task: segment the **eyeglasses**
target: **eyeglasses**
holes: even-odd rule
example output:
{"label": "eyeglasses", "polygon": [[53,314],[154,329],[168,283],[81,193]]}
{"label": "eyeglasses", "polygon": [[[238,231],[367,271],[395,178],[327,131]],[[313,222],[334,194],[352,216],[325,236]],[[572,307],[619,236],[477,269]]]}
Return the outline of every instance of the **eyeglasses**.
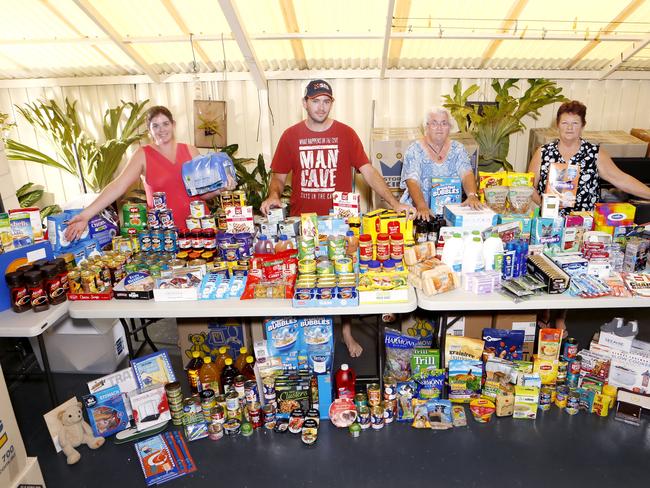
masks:
{"label": "eyeglasses", "polygon": [[440,127],[445,128],[449,126],[449,122],[445,121],[437,122],[438,121],[433,121],[431,122],[427,122],[427,125],[433,127]]}
{"label": "eyeglasses", "polygon": [[579,122],[570,122],[564,121],[560,123],[560,127],[561,126],[565,128],[571,127],[573,128],[580,127],[582,124]]}

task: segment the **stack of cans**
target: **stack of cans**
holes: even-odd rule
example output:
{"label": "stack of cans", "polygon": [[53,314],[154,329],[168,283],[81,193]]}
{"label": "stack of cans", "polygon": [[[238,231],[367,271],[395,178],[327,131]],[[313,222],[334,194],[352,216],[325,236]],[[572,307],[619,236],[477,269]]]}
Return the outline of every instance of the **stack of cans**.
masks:
{"label": "stack of cans", "polygon": [[383,396],[384,400],[384,422],[387,424],[393,422],[396,416],[397,410],[397,381],[392,377],[388,376],[384,378],[384,392]]}
{"label": "stack of cans", "polygon": [[165,385],[165,391],[170,410],[173,425],[178,426],[182,426],[183,414],[183,397],[180,382],[173,382]]}
{"label": "stack of cans", "polygon": [[366,429],[370,428],[370,409],[368,405],[368,399],[366,393],[357,393],[354,398],[354,402],[357,410],[358,418],[358,422],[361,429]]}

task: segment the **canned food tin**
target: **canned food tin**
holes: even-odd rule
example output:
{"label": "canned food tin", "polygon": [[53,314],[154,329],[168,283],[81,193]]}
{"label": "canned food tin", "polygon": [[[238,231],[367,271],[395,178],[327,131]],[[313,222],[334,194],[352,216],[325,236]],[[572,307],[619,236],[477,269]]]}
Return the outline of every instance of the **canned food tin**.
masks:
{"label": "canned food tin", "polygon": [[579,379],[579,374],[575,374],[570,372],[567,374],[566,383],[570,388],[576,388],[578,387]]}
{"label": "canned food tin", "polygon": [[224,435],[224,428],[222,424],[212,422],[208,427],[208,435],[209,439],[215,441],[221,439]]}
{"label": "canned food tin", "polygon": [[251,404],[258,403],[259,399],[257,383],[254,381],[246,381],[244,384],[244,388],[245,394],[244,396],[247,404]]}
{"label": "canned food tin", "polygon": [[173,213],[171,209],[165,210],[160,210],[158,215],[160,220],[161,228],[166,229],[172,229],[174,226]]}
{"label": "canned food tin", "polygon": [[568,361],[559,360],[558,365],[557,384],[564,384],[566,381],[567,377],[568,365]]}
{"label": "canned food tin", "polygon": [[262,409],[262,411],[264,426],[269,429],[273,429],[275,427],[276,417],[276,410],[274,405],[267,403]]}
{"label": "canned food tin", "polygon": [[185,219],[187,229],[190,231],[196,229],[201,229],[201,226],[200,219],[190,217]]}
{"label": "canned food tin", "polygon": [[206,213],[206,208],[204,200],[194,200],[190,202],[190,213],[191,217],[199,219],[205,217]]}
{"label": "canned food tin", "polygon": [[155,230],[152,230],[150,234],[151,234],[151,252],[162,252],[163,250],[164,236],[164,232],[159,229]]}
{"label": "canned food tin", "polygon": [[173,399],[182,398],[182,391],[181,386],[179,382],[172,382],[165,385],[165,391],[168,399]]}
{"label": "canned food tin", "polygon": [[232,206],[233,204],[233,196],[231,191],[223,191],[220,195],[220,201],[221,207],[225,209],[225,207]]}
{"label": "canned food tin", "polygon": [[569,393],[569,388],[566,386],[558,386],[556,391],[555,404],[558,408],[562,409],[566,407]]}
{"label": "canned food tin", "polygon": [[177,250],[177,236],[176,231],[172,229],[164,230],[163,249],[164,252],[171,252],[175,253]]}
{"label": "canned food tin", "polygon": [[334,261],[335,271],[338,274],[345,273],[349,273],[353,272],[353,264],[352,259],[348,258],[339,258]]}
{"label": "canned food tin", "polygon": [[217,229],[217,225],[214,218],[212,217],[204,217],[200,219],[200,227],[203,229],[211,229],[216,231]]}
{"label": "canned food tin", "polygon": [[540,391],[539,402],[538,406],[540,410],[544,411],[548,411],[551,406],[551,387],[544,385]]}
{"label": "canned food tin", "polygon": [[367,386],[367,390],[368,404],[369,406],[374,407],[379,405],[381,401],[381,392],[380,385],[376,383],[372,383]]}
{"label": "canned food tin", "polygon": [[263,423],[262,418],[262,411],[259,404],[252,404],[253,409],[249,409],[249,419],[253,429],[257,429],[262,427]]}
{"label": "canned food tin", "polygon": [[227,405],[227,404],[225,395],[221,394],[217,395],[216,394],[215,400],[216,404],[222,407],[225,412]]}
{"label": "canned food tin", "polygon": [[208,388],[200,392],[202,411],[205,418],[209,418],[212,408],[216,405],[215,396],[214,390]]}
{"label": "canned food tin", "polygon": [[367,399],[366,395],[363,393],[359,393],[355,395],[354,400],[355,405],[357,409],[358,412],[360,408],[360,407],[367,406],[368,406]]}
{"label": "canned food tin", "polygon": [[391,376],[384,377],[384,400],[393,400],[397,398],[397,383],[395,379]]}
{"label": "canned food tin", "polygon": [[150,231],[145,230],[138,232],[138,238],[140,243],[140,247],[142,252],[150,252],[151,250],[151,236]]}
{"label": "canned food tin", "polygon": [[298,262],[298,269],[301,274],[305,274],[314,273],[316,270],[316,261],[312,259],[303,259]]}
{"label": "canned food tin", "polygon": [[246,379],[243,375],[239,375],[234,378],[234,390],[237,394],[240,400],[243,400],[245,397],[245,387]]}
{"label": "canned food tin", "polygon": [[395,419],[397,411],[397,399],[395,399],[384,402],[384,423],[387,424],[392,423]]}
{"label": "canned food tin", "polygon": [[246,194],[244,191],[240,190],[236,190],[232,192],[231,199],[232,205],[237,206],[246,206]]}
{"label": "canned food tin", "polygon": [[568,374],[570,374],[579,375],[579,374],[581,370],[581,357],[577,356],[570,361],[569,360],[568,369]]}
{"label": "canned food tin", "polygon": [[570,391],[567,398],[567,402],[565,410],[567,414],[573,415],[577,414],[579,410],[580,398],[580,394],[576,391]]}
{"label": "canned food tin", "polygon": [[270,377],[266,377],[263,381],[264,395],[265,399],[271,399],[275,400],[276,396],[275,386],[275,382],[274,378]]}
{"label": "canned food tin", "polygon": [[227,410],[231,410],[238,409],[240,405],[239,400],[239,396],[237,392],[235,391],[230,391],[226,396],[226,408]]}
{"label": "canned food tin", "polygon": [[238,407],[234,409],[230,409],[226,410],[226,418],[229,419],[237,419],[241,421],[242,419],[242,409]]}
{"label": "canned food tin", "polygon": [[367,406],[362,406],[358,408],[359,421],[360,428],[365,430],[365,429],[369,428],[371,423],[370,408]]}
{"label": "canned food tin", "polygon": [[225,421],[225,412],[222,406],[217,404],[213,407],[212,408],[210,412],[210,418],[213,424],[214,423],[219,423],[223,424]]}
{"label": "canned food tin", "polygon": [[226,436],[232,436],[237,435],[240,433],[241,425],[241,421],[236,419],[231,419],[227,421],[226,421],[224,425],[224,431]]}
{"label": "canned food tin", "polygon": [[384,408],[380,405],[376,406],[373,406],[370,410],[371,425],[372,429],[377,430],[382,429],[384,425]]}
{"label": "canned food tin", "polygon": [[152,196],[152,205],[154,209],[159,210],[167,209],[167,200],[166,193],[164,192],[154,192]]}
{"label": "canned food tin", "polygon": [[563,355],[565,359],[571,359],[576,357],[578,350],[578,341],[574,338],[570,337],[565,340],[564,346]]}
{"label": "canned food tin", "polygon": [[154,209],[150,209],[148,210],[147,211],[147,227],[151,230],[155,229],[159,229],[161,226],[160,221],[158,215],[158,211]]}

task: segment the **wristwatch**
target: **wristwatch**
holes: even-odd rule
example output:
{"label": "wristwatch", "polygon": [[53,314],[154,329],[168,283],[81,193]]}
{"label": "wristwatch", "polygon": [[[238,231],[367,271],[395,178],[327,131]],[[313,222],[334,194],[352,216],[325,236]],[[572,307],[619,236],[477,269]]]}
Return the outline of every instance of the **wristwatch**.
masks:
{"label": "wristwatch", "polygon": [[473,193],[468,193],[467,196],[468,197],[472,196],[476,198],[478,198],[478,194],[475,192],[471,192]]}

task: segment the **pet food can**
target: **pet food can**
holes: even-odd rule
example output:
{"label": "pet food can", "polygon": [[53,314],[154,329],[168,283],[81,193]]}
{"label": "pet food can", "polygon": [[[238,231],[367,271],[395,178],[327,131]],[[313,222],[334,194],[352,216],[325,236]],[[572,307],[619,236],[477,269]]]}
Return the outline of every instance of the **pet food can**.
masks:
{"label": "pet food can", "polygon": [[366,406],[367,408],[368,404],[366,394],[363,393],[359,393],[355,395],[354,399],[354,403],[358,411],[361,407]]}
{"label": "pet food can", "polygon": [[538,406],[540,410],[544,411],[548,411],[551,406],[551,387],[544,385],[540,391],[539,402]]}
{"label": "pet food can", "polygon": [[576,391],[570,391],[567,398],[567,402],[565,410],[567,414],[574,415],[579,412],[580,398],[580,394]]}
{"label": "pet food can", "polygon": [[214,423],[218,423],[223,424],[225,421],[225,413],[224,408],[220,405],[216,404],[218,405],[213,406],[210,412],[210,418],[213,424]]}
{"label": "pet food can", "polygon": [[259,399],[257,383],[254,381],[247,381],[244,383],[245,399],[247,404],[250,405],[255,403],[259,403]]}
{"label": "pet food can", "polygon": [[384,425],[384,407],[379,405],[377,406],[373,406],[370,410],[371,425],[372,429],[377,430],[382,429]]}
{"label": "pet food can", "polygon": [[190,202],[190,215],[194,218],[200,219],[206,216],[206,209],[204,201],[200,200],[194,200]]}
{"label": "pet food can", "polygon": [[368,406],[362,406],[358,408],[359,420],[359,424],[361,429],[365,429],[369,428],[371,424],[371,420],[370,409]]}
{"label": "pet food can", "polygon": [[384,379],[384,400],[393,400],[397,398],[397,383],[395,379],[391,376],[386,376]]}
{"label": "pet food can", "polygon": [[154,192],[152,196],[152,207],[157,210],[162,210],[167,209],[167,198],[165,192]]}
{"label": "pet food can", "polygon": [[558,408],[565,408],[566,406],[567,399],[569,395],[569,387],[561,385],[562,386],[558,386],[555,395],[555,406]]}
{"label": "pet food can", "polygon": [[170,208],[166,210],[160,210],[158,215],[160,220],[161,228],[164,229],[170,229],[174,228],[173,212]]}
{"label": "pet food can", "polygon": [[564,346],[563,355],[565,359],[571,359],[576,357],[578,350],[578,341],[574,338],[570,337],[565,340]]}
{"label": "pet food can", "polygon": [[235,391],[230,391],[226,396],[226,409],[229,410],[233,410],[238,409],[240,405],[239,400],[239,396],[237,392]]}
{"label": "pet food can", "polygon": [[276,410],[274,405],[267,403],[262,409],[263,423],[264,421],[264,427],[268,429],[272,429],[275,427],[276,419]]}
{"label": "pet food can", "polygon": [[381,392],[380,385],[376,383],[372,383],[367,386],[367,390],[368,404],[369,406],[374,407],[379,405],[381,401]]}
{"label": "pet food can", "polygon": [[208,427],[208,435],[209,439],[215,441],[221,439],[224,435],[224,428],[222,424],[212,422]]}
{"label": "pet food can", "polygon": [[147,227],[151,230],[155,229],[159,229],[161,226],[160,221],[158,215],[158,211],[154,209],[148,209],[147,212]]}

